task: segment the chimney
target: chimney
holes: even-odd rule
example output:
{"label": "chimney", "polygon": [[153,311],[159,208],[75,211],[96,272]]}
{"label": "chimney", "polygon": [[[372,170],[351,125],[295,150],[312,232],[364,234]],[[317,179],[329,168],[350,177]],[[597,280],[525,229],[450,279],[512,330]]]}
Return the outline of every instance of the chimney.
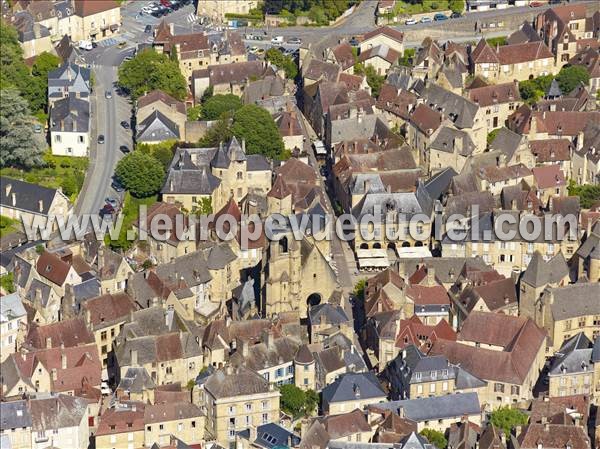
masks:
{"label": "chimney", "polygon": [[5,190],[5,196],[8,196],[10,194],[12,187],[12,186],[9,182],[7,185],[6,183]]}
{"label": "chimney", "polygon": [[172,36],[175,34],[174,29],[174,23],[170,23],[168,24],[169,26],[169,31]]}
{"label": "chimney", "polygon": [[132,367],[137,367],[138,365],[138,355],[137,350],[133,349],[131,349],[130,352],[130,363]]}
{"label": "chimney", "polygon": [[427,282],[428,286],[436,285],[435,284],[435,268],[431,266],[428,266],[427,269]]}
{"label": "chimney", "polygon": [[242,340],[238,341],[238,348],[241,348],[242,357],[247,358],[249,354],[249,346],[248,341],[244,339],[245,340]]}
{"label": "chimney", "polygon": [[89,309],[87,307],[85,310],[85,321],[88,326],[91,324],[91,313]]}
{"label": "chimney", "polygon": [[52,338],[50,337],[46,337],[46,348],[48,349],[52,348]]}
{"label": "chimney", "polygon": [[97,264],[99,273],[101,271],[102,271],[104,264],[104,256],[105,252],[104,247],[99,247],[97,254]]}
{"label": "chimney", "polygon": [[63,352],[61,355],[61,369],[65,370],[66,368],[67,370],[67,358],[65,354]]}
{"label": "chimney", "polygon": [[242,139],[242,150],[245,154],[246,152],[246,146],[245,139]]}
{"label": "chimney", "polygon": [[54,367],[51,371],[52,379],[53,381],[57,381],[58,379],[57,373],[57,369],[55,368]]}
{"label": "chimney", "polygon": [[12,205],[15,206],[16,206],[16,193],[14,192],[13,191],[11,196],[12,198]]}

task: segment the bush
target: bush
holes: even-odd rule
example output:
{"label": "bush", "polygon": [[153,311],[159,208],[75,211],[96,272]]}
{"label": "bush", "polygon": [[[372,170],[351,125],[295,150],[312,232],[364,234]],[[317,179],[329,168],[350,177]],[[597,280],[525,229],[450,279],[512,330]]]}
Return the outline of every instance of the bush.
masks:
{"label": "bush", "polygon": [[234,112],[241,108],[243,104],[240,98],[232,94],[223,95],[219,94],[209,98],[203,103],[201,108],[202,112],[202,118],[205,120],[216,120],[222,117],[225,112]]}
{"label": "bush", "polygon": [[312,414],[316,408],[319,398],[317,393],[311,390],[305,391],[292,384],[287,384],[280,387],[281,399],[281,407],[284,412],[289,414],[295,418],[298,418],[302,416],[308,416]]}
{"label": "bush", "polygon": [[495,426],[503,430],[508,438],[510,437],[510,433],[513,427],[527,424],[528,420],[527,415],[516,409],[507,406],[498,409],[491,413],[490,418],[490,422]]}
{"label": "bush", "polygon": [[565,66],[560,71],[556,78],[556,79],[563,94],[567,94],[574,90],[581,83],[587,86],[590,79],[589,71],[584,66]]}
{"label": "bush", "polygon": [[287,78],[290,79],[295,79],[298,73],[298,68],[292,57],[284,55],[279,49],[273,47],[268,50],[265,55],[265,59],[273,64],[279,68],[283,69]]}
{"label": "bush", "polygon": [[420,435],[424,436],[430,443],[434,445],[439,449],[445,449],[447,446],[447,441],[443,433],[436,430],[430,429],[425,427],[420,433]]}

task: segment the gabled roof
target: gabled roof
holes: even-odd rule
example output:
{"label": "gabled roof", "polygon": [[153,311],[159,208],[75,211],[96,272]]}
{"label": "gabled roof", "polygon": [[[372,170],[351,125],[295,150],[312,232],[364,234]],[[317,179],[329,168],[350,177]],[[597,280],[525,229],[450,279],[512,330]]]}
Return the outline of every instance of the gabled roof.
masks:
{"label": "gabled roof", "polygon": [[119,5],[116,1],[112,0],[79,0],[73,2],[74,4],[76,14],[81,17],[85,17],[89,16],[113,9],[118,9]]}
{"label": "gabled roof", "polygon": [[174,139],[178,140],[181,138],[179,126],[172,121],[158,110],[155,110],[138,124],[137,140],[142,142],[147,141],[151,142],[156,141],[161,141]]}
{"label": "gabled roof", "polygon": [[404,38],[404,34],[397,30],[388,26],[381,26],[383,27],[376,28],[364,34],[362,39],[361,44],[377,36],[382,35],[386,36],[402,44]]}
{"label": "gabled roof", "polygon": [[204,385],[205,390],[218,399],[223,398],[266,393],[269,391],[269,383],[264,377],[247,368],[241,366],[236,369],[231,371],[223,370],[218,370],[207,379]]}
{"label": "gabled roof", "polygon": [[161,90],[154,90],[150,92],[137,99],[137,108],[139,109],[160,101],[170,107],[175,108],[178,112],[182,114],[186,114],[186,110],[185,103],[174,98],[168,94]]}
{"label": "gabled roof", "polygon": [[68,263],[62,260],[56,255],[45,250],[39,257],[36,263],[36,270],[39,275],[57,285],[62,286],[65,282],[71,267]]}
{"label": "gabled roof", "polygon": [[337,402],[342,402],[356,400],[357,398],[361,400],[370,399],[376,400],[385,398],[386,395],[374,373],[370,372],[364,373],[346,373],[337,378],[334,382],[326,386],[322,391],[323,402],[329,404]]}

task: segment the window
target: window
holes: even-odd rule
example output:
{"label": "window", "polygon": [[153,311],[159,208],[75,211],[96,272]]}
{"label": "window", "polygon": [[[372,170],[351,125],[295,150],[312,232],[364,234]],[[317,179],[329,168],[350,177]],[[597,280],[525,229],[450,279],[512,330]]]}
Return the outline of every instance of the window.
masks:
{"label": "window", "polygon": [[499,392],[504,393],[504,385],[501,383],[495,383],[494,386],[494,392]]}
{"label": "window", "polygon": [[101,339],[102,341],[106,341],[107,337],[107,331],[102,331],[101,334]]}
{"label": "window", "polygon": [[578,325],[581,329],[582,328],[586,326],[586,318],[585,316],[578,318]]}
{"label": "window", "polygon": [[564,330],[570,330],[572,326],[572,324],[571,320],[566,320],[564,323]]}
{"label": "window", "polygon": [[231,406],[228,409],[229,415],[234,415],[236,410],[235,411],[235,407]]}
{"label": "window", "polygon": [[263,410],[267,410],[269,407],[269,402],[267,401],[262,401],[261,405]]}
{"label": "window", "polygon": [[55,135],[55,142],[60,143],[61,141],[61,136],[59,135]]}
{"label": "window", "polygon": [[191,421],[191,427],[194,428],[196,427],[196,423],[195,421]]}
{"label": "window", "polygon": [[245,405],[246,411],[250,412],[252,409],[252,404],[250,403],[248,403]]}
{"label": "window", "polygon": [[435,383],[431,383],[430,386],[430,393],[435,393],[436,389],[436,385]]}
{"label": "window", "polygon": [[445,392],[448,391],[448,382],[443,382],[442,386],[442,390]]}
{"label": "window", "polygon": [[518,395],[520,394],[520,390],[519,386],[515,385],[512,385],[511,388],[511,395]]}
{"label": "window", "polygon": [[159,430],[164,430],[164,425],[163,424],[159,424]]}
{"label": "window", "polygon": [[415,375],[415,379],[419,381],[420,379],[421,381],[421,374],[420,372],[416,372]]}
{"label": "window", "polygon": [[268,413],[263,413],[262,416],[262,423],[264,424],[268,423],[269,418],[268,417]]}
{"label": "window", "polygon": [[292,374],[294,373],[294,369],[293,365],[289,365],[291,366],[288,366],[287,371],[288,374]]}
{"label": "window", "polygon": [[423,387],[420,383],[418,386],[417,384],[417,392],[418,394],[422,394],[423,392]]}
{"label": "window", "polygon": [[79,135],[78,138],[78,142],[80,143],[84,143],[84,137],[83,135]]}
{"label": "window", "polygon": [[308,385],[309,381],[309,380],[308,378],[304,378],[304,385]]}
{"label": "window", "polygon": [[276,377],[282,377],[284,372],[285,371],[281,368],[278,368],[276,371]]}

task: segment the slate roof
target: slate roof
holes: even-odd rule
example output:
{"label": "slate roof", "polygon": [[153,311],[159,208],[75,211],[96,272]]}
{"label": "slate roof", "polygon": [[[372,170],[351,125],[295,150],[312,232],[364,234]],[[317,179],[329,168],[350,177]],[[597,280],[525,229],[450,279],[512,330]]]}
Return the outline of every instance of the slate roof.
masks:
{"label": "slate roof", "polygon": [[466,416],[475,415],[479,416],[481,412],[479,400],[477,393],[471,392],[454,394],[437,397],[403,400],[370,405],[369,408],[395,411],[402,410],[405,417],[418,422],[452,418]]}
{"label": "slate roof", "polygon": [[20,297],[17,293],[13,293],[0,297],[0,323],[4,323],[22,317],[26,315],[26,311]]}
{"label": "slate roof", "polygon": [[125,373],[121,378],[118,388],[128,392],[139,393],[156,388],[156,385],[144,367],[128,367]]}
{"label": "slate roof", "polygon": [[298,436],[287,429],[276,423],[268,423],[256,427],[256,438],[253,444],[266,449],[271,449],[277,447],[293,447],[297,446],[300,440]]}
{"label": "slate roof", "polygon": [[137,125],[137,141],[144,142],[151,142],[169,140],[173,139],[180,140],[181,136],[179,126],[172,121],[158,110],[155,110]]}
{"label": "slate roof", "polygon": [[533,286],[537,288],[545,285],[557,283],[569,274],[569,269],[562,253],[560,252],[550,259],[551,260],[546,261],[540,252],[536,251],[533,255],[528,266],[521,277],[521,281]]}
{"label": "slate roof", "polygon": [[329,404],[336,402],[341,402],[355,400],[359,397],[361,400],[368,399],[382,399],[386,397],[385,393],[382,389],[376,376],[371,372],[365,373],[346,373],[339,377],[332,383],[326,386],[322,391],[323,402]]}
{"label": "slate roof", "polygon": [[443,126],[429,146],[430,149],[450,153],[456,151],[459,156],[467,157],[473,153],[475,149],[475,145],[468,133],[449,126]]}
{"label": "slate roof", "polygon": [[309,313],[309,320],[314,325],[321,324],[323,320],[326,324],[337,325],[348,323],[349,319],[341,306],[324,303],[323,304],[319,304],[310,308]]}
{"label": "slate roof", "polygon": [[593,371],[593,343],[587,338],[583,332],[580,332],[564,342],[558,351],[549,369],[548,376],[553,377],[553,376],[570,375],[576,373],[580,373],[588,371]]}
{"label": "slate roof", "polygon": [[470,100],[456,93],[447,90],[436,84],[430,82],[425,85],[415,86],[416,93],[424,99],[424,103],[435,110],[440,112],[452,121],[457,128],[461,129],[474,127],[475,123],[475,116],[479,110],[479,106]]}
{"label": "slate roof", "polygon": [[[24,210],[36,214],[47,215],[54,199],[57,193],[56,189],[47,188],[34,184],[2,176],[0,180],[2,187],[0,194],[0,204],[3,208]],[[13,206],[13,193],[15,199],[15,203]],[[40,203],[42,207],[40,211]]]}
{"label": "slate roof", "polygon": [[32,425],[32,418],[27,405],[27,401],[23,400],[16,400],[18,401],[0,402],[0,430],[7,433],[11,429],[30,428]]}
{"label": "slate roof", "polygon": [[71,94],[67,97],[56,101],[50,111],[51,132],[70,132],[85,133],[89,132],[90,106],[89,102],[82,99],[78,98]]}
{"label": "slate roof", "polygon": [[32,421],[32,432],[36,433],[43,430],[67,428],[80,426],[82,420],[87,419],[88,407],[88,403],[85,399],[62,394],[51,394],[49,395],[40,395],[34,399],[30,400],[29,404]]}
{"label": "slate roof", "polygon": [[238,351],[231,357],[230,361],[233,366],[237,366],[241,365],[258,372],[264,369],[270,368],[287,363],[292,362],[297,352],[301,342],[295,338],[285,337],[280,338],[276,338],[267,346],[267,342],[251,345],[248,349],[248,354],[245,358],[242,351]]}
{"label": "slate roof", "polygon": [[549,293],[553,296],[554,300],[550,305],[551,313],[556,321],[562,320],[574,317],[593,315],[600,315],[600,302],[596,299],[600,297],[600,283],[579,283],[556,288],[549,289]]}
{"label": "slate roof", "polygon": [[319,80],[321,79],[326,81],[335,82],[338,80],[339,75],[341,71],[341,67],[336,64],[330,63],[312,58],[309,63],[307,67],[303,74],[304,77],[313,80]]}

